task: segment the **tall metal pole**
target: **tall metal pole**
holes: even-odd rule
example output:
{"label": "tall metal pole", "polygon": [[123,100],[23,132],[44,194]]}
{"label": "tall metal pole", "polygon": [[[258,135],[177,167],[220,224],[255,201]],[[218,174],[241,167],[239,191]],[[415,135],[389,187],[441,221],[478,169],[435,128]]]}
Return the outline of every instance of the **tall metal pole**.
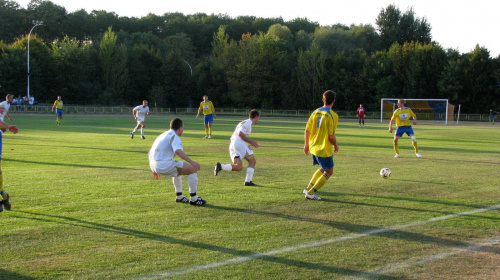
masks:
{"label": "tall metal pole", "polygon": [[34,28],[38,26],[43,25],[43,21],[36,20],[32,20],[34,21],[32,22],[34,26],[31,29],[28,36],[27,53],[27,94],[28,100],[30,97],[30,58],[29,54],[30,44],[30,37],[32,32]]}

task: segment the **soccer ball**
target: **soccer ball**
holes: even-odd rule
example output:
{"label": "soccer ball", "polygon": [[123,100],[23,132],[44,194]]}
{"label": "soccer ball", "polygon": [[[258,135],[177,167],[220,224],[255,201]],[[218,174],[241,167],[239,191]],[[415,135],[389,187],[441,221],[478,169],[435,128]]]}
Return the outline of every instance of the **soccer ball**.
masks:
{"label": "soccer ball", "polygon": [[389,178],[391,174],[391,170],[388,168],[382,168],[380,171],[380,176],[385,179]]}

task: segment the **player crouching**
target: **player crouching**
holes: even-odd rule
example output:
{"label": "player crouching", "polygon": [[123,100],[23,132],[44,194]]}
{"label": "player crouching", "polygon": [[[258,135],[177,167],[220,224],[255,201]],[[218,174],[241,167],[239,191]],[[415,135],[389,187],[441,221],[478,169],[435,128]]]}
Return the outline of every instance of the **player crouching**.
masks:
{"label": "player crouching", "polygon": [[[173,178],[173,182],[176,194],[176,202],[183,203],[190,203],[190,205],[196,205],[201,206],[207,202],[197,195],[198,181],[197,172],[200,168],[200,164],[192,160],[184,153],[180,137],[183,134],[184,128],[182,120],[178,118],[173,118],[170,123],[170,130],[166,131],[156,138],[149,152],[149,163],[155,179],[158,180],[161,175]],[[187,175],[190,195],[190,200],[182,194],[182,179],[181,175]],[[177,161],[173,159],[176,155],[186,161]]]}

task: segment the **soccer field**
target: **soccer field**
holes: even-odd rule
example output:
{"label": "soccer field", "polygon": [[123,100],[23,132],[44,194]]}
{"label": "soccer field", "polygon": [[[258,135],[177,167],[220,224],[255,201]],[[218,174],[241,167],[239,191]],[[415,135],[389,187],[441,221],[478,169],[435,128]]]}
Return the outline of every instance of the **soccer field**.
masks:
{"label": "soccer field", "polygon": [[[171,178],[152,179],[147,154],[156,136],[166,130],[172,116],[147,116],[146,139],[130,138],[130,132],[135,125],[132,116],[65,115],[60,126],[55,125],[55,116],[11,114],[20,130],[18,134],[4,133],[2,169],[5,189],[11,196],[12,210],[0,213],[0,279],[380,279],[494,279],[500,276],[500,127],[485,124],[437,125],[424,124],[413,126],[423,158],[416,158],[408,136],[400,138],[400,159],[393,158],[392,136],[388,131],[388,123],[370,122],[360,129],[356,120],[341,120],[337,132],[339,151],[335,156],[334,174],[318,194],[322,201],[306,201],[302,192],[315,170],[310,157],[303,154],[303,135],[306,119],[262,117],[249,136],[261,146],[254,150],[257,163],[253,180],[259,187],[243,187],[245,172],[222,172],[215,177],[212,169],[216,162],[229,163],[228,141],[236,125],[243,117],[218,117],[213,124],[213,139],[204,139],[203,118],[180,115],[186,125],[182,139],[185,152],[201,165],[198,194],[208,203],[202,207],[176,203]],[[381,179],[379,169],[389,167],[393,175],[388,179]],[[187,180],[184,176],[184,194],[188,194]]]}

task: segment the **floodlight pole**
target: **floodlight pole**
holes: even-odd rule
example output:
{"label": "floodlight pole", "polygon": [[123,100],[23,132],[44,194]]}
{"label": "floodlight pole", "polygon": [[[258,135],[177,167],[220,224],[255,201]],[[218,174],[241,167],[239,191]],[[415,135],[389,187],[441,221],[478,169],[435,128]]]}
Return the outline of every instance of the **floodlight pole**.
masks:
{"label": "floodlight pole", "polygon": [[34,26],[31,29],[28,36],[27,51],[27,94],[28,100],[30,97],[30,58],[29,54],[30,46],[30,37],[32,32],[35,27],[43,25],[43,21],[36,20],[32,20],[34,21],[32,22]]}

